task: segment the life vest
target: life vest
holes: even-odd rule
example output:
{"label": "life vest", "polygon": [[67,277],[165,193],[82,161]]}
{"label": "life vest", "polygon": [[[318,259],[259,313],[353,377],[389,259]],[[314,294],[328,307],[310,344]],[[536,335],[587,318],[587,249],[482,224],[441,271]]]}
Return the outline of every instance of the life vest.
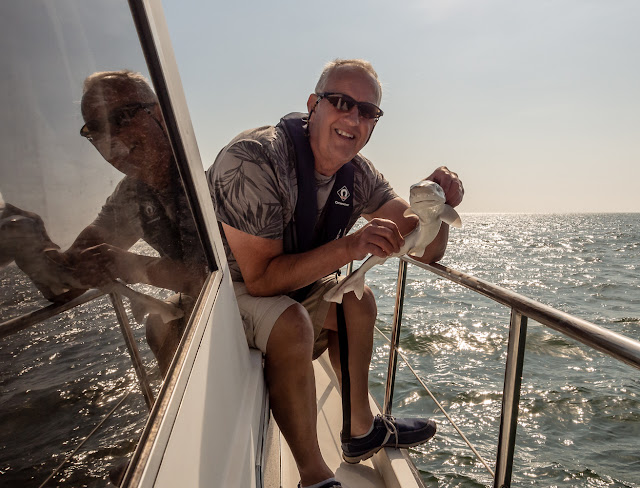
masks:
{"label": "life vest", "polygon": [[336,174],[335,181],[324,208],[316,226],[317,212],[317,189],[315,181],[315,167],[314,158],[305,126],[308,121],[308,115],[294,112],[283,117],[277,127],[282,128],[293,145],[295,150],[298,196],[293,218],[285,230],[284,241],[284,252],[289,253],[300,253],[313,249],[333,240],[343,237],[347,233],[353,207],[354,163],[350,161],[341,167]]}
{"label": "life vest", "polygon": [[[205,266],[204,254],[184,191],[180,182],[177,171],[172,169],[171,178],[173,184],[162,193],[141,181],[137,181],[136,197],[138,201],[138,217],[142,230],[144,240],[159,253],[161,257],[167,257],[175,261],[181,262],[188,266]],[[170,213],[168,206],[173,209]]]}

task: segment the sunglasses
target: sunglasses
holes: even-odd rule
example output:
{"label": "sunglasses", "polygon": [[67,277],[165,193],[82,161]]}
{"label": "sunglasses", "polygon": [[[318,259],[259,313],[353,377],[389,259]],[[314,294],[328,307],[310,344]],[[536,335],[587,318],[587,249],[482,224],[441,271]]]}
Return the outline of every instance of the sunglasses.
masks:
{"label": "sunglasses", "polygon": [[128,126],[139,111],[144,109],[150,116],[151,112],[150,108],[154,106],[154,103],[138,103],[123,106],[112,111],[105,119],[99,120],[91,120],[84,124],[80,130],[80,135],[91,141],[94,135],[104,133],[107,125],[107,123],[119,129],[120,128]]}
{"label": "sunglasses", "polygon": [[325,99],[331,103],[338,111],[348,112],[355,106],[357,106],[359,115],[364,118],[369,119],[378,119],[383,115],[383,111],[374,104],[367,102],[360,102],[347,95],[339,93],[326,92],[324,93],[317,94],[318,100]]}

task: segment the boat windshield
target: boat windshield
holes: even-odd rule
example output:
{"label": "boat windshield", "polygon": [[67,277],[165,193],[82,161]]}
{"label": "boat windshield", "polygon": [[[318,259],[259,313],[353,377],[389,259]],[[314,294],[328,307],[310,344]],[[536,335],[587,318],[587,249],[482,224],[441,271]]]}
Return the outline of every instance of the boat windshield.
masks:
{"label": "boat windshield", "polygon": [[3,44],[1,67],[3,73],[0,184],[0,474],[6,486],[109,486],[109,476],[117,478],[132,453],[211,268],[206,259],[185,188],[168,135],[167,126],[152,83],[128,5],[125,1],[74,0],[63,2],[3,2],[0,19]]}

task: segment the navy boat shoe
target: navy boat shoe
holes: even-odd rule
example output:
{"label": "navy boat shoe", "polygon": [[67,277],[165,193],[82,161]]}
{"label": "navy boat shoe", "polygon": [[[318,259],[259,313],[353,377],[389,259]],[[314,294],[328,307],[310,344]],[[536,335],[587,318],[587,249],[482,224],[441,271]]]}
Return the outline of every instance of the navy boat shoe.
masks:
{"label": "navy boat shoe", "polygon": [[[334,479],[329,479],[318,488],[342,488],[342,486],[340,482]],[[301,483],[298,483],[297,488],[301,488]]]}
{"label": "navy boat shoe", "polygon": [[383,447],[408,448],[422,444],[432,438],[436,432],[436,425],[434,421],[429,419],[396,419],[390,416],[377,415],[374,420],[373,429],[369,434],[362,438],[353,438],[342,444],[343,458],[348,463],[355,464],[372,456]]}

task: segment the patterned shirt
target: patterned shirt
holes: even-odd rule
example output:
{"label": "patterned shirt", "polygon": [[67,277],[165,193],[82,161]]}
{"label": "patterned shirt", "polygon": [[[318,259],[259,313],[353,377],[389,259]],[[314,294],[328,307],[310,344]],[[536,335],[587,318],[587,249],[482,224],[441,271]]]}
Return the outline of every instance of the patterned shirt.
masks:
{"label": "patterned shirt", "polygon": [[[241,133],[223,149],[207,172],[208,183],[218,219],[228,225],[248,234],[269,239],[283,239],[286,228],[294,214],[298,196],[295,153],[292,143],[279,127],[265,126]],[[383,175],[377,171],[369,160],[358,154],[355,159],[353,210],[348,227],[349,230],[362,214],[370,214],[397,196]],[[238,265],[223,234],[223,240],[233,281],[243,281]]]}
{"label": "patterned shirt", "polygon": [[125,176],[107,200],[93,224],[111,230],[115,236],[114,245],[128,247],[139,239],[143,239],[161,255],[182,263],[199,275],[207,268],[204,254],[183,188],[176,176],[176,184],[162,193],[129,176]]}

